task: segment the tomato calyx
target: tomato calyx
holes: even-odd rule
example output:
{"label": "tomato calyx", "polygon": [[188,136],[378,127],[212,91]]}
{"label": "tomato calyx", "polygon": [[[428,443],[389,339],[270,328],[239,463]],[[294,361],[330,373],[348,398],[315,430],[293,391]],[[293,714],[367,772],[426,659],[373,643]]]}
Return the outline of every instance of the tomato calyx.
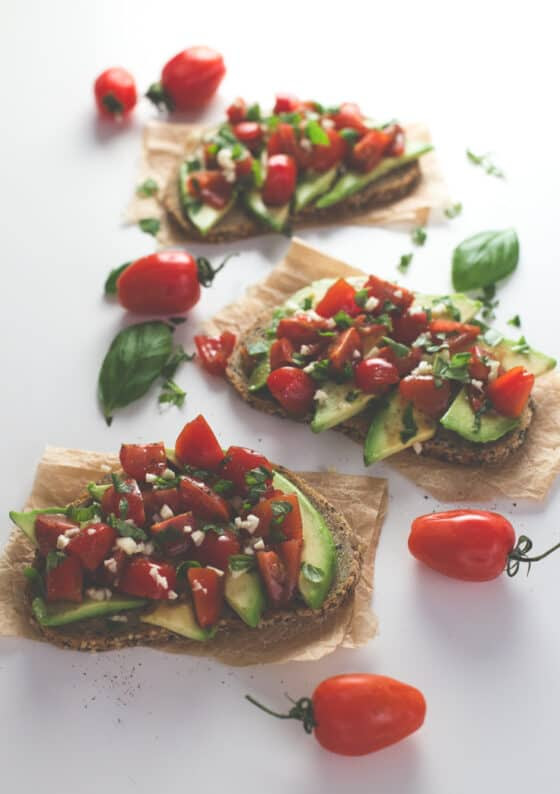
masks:
{"label": "tomato calyx", "polygon": [[506,567],[506,572],[509,577],[513,577],[518,573],[521,563],[525,563],[528,565],[527,570],[527,576],[533,563],[541,560],[560,548],[560,542],[541,554],[534,557],[528,557],[527,555],[531,550],[533,546],[532,540],[528,537],[524,535],[520,535],[514,548],[509,552]]}
{"label": "tomato calyx", "polygon": [[240,255],[236,252],[235,252],[228,255],[217,268],[214,268],[208,259],[204,257],[198,257],[196,261],[197,264],[198,278],[200,284],[205,287],[210,287],[215,277],[224,267],[231,258]]}
{"label": "tomato calyx", "polygon": [[109,92],[101,98],[102,103],[108,112],[116,117],[122,115],[124,108],[123,103],[118,100],[112,92]]}
{"label": "tomato calyx", "polygon": [[308,697],[303,697],[296,701],[287,696],[290,701],[294,704],[287,714],[273,711],[259,702],[250,695],[246,694],[245,697],[248,701],[266,713],[280,719],[295,719],[301,721],[304,729],[307,734],[311,734],[313,730],[317,725],[314,717],[312,700]]}
{"label": "tomato calyx", "polygon": [[151,85],[145,95],[155,106],[160,111],[166,110],[170,112],[174,110],[175,105],[169,93],[165,91],[160,80]]}

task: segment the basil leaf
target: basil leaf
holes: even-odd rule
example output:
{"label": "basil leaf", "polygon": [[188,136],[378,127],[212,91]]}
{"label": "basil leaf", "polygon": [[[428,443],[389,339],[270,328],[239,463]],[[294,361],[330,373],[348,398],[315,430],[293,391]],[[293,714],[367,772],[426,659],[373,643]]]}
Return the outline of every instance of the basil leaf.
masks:
{"label": "basil leaf", "polygon": [[181,576],[184,572],[186,579],[186,572],[191,568],[200,568],[202,567],[200,562],[193,560],[187,560],[179,563],[176,569],[176,573],[177,577]]}
{"label": "basil leaf", "polygon": [[452,264],[452,279],[454,288],[458,291],[466,291],[491,285],[512,273],[517,267],[519,256],[519,241],[515,230],[511,228],[506,230],[481,232],[465,240],[456,247],[453,253]]}
{"label": "basil leaf", "polygon": [[517,342],[511,346],[512,352],[517,353],[521,355],[528,355],[531,351],[531,347],[527,342],[524,336],[521,336]]}
{"label": "basil leaf", "polygon": [[329,136],[317,120],[310,120],[305,127],[306,134],[312,144],[317,145],[330,146],[330,141]]}
{"label": "basil leaf", "polygon": [[353,323],[353,319],[346,311],[340,310],[335,314],[333,318],[335,322],[337,327],[344,329],[351,327]]}
{"label": "basil leaf", "polygon": [[369,298],[368,290],[364,288],[359,290],[355,292],[354,299],[355,302],[358,306],[364,308],[365,304]]}
{"label": "basil leaf", "polygon": [[156,218],[143,218],[139,220],[138,224],[141,230],[151,235],[156,236],[159,231],[160,227],[160,220]]}
{"label": "basil leaf", "polygon": [[466,154],[469,161],[473,164],[482,167],[485,172],[498,178],[505,178],[505,174],[493,161],[490,154],[486,153],[481,155],[477,155],[469,149],[467,149]]}
{"label": "basil leaf", "polygon": [[101,514],[101,506],[96,501],[87,507],[78,507],[74,505],[70,505],[66,510],[66,515],[69,519],[81,524],[90,521],[95,517],[99,517]]}
{"label": "basil leaf", "polygon": [[[201,161],[197,158],[189,158],[186,162],[187,173],[192,173],[198,171],[202,169],[202,165]],[[209,153],[215,154],[218,148],[216,144],[209,144],[208,149]]]}
{"label": "basil leaf", "polygon": [[401,272],[405,273],[408,269],[413,258],[413,252],[405,254],[400,257],[399,265],[397,265],[397,269]]}
{"label": "basil leaf", "polygon": [[213,492],[220,495],[224,494],[228,495],[232,492],[234,483],[230,480],[224,479],[219,479],[212,487]]}
{"label": "basil leaf", "polygon": [[133,523],[129,523],[129,521],[118,518],[112,513],[107,519],[107,523],[116,530],[121,537],[129,537],[136,541],[146,541],[148,538],[147,533],[142,529]]}
{"label": "basil leaf", "polygon": [[173,349],[172,332],[168,325],[160,321],[150,321],[130,326],[119,333],[114,339],[102,364],[98,384],[98,395],[107,423],[110,424],[115,410],[122,408],[144,395],[159,376],[169,359]]}
{"label": "basil leaf", "polygon": [[257,103],[252,104],[254,105],[249,106],[246,112],[246,116],[247,120],[252,121],[256,121],[260,122],[262,118],[261,113],[260,105]]}
{"label": "basil leaf", "polygon": [[171,379],[166,379],[162,385],[162,389],[158,397],[158,402],[162,404],[168,403],[181,408],[184,404],[186,396],[186,392],[182,389]]}
{"label": "basil leaf", "polygon": [[319,383],[326,382],[329,378],[329,359],[322,359],[312,363],[311,367],[308,373],[312,379]]}
{"label": "basil leaf", "polygon": [[292,506],[290,502],[282,501],[274,501],[270,503],[271,505],[272,517],[273,515],[272,523],[276,525],[282,524],[287,515],[292,511]]}
{"label": "basil leaf", "polygon": [[117,294],[117,281],[119,277],[133,262],[127,262],[112,270],[106,280],[104,286],[104,293],[107,295],[112,295]]}
{"label": "basil leaf", "polygon": [[23,572],[24,576],[30,584],[35,595],[41,597],[45,597],[45,586],[42,578],[38,570],[31,566],[27,566]]}
{"label": "basil leaf", "polygon": [[514,315],[511,319],[507,321],[509,325],[511,325],[518,328],[521,326],[521,319],[519,314]]}
{"label": "basil leaf", "polygon": [[415,227],[411,233],[411,237],[412,241],[415,245],[422,246],[425,244],[427,237],[427,233],[424,227]]}
{"label": "basil leaf", "polygon": [[245,572],[253,570],[256,568],[256,560],[254,556],[242,554],[237,554],[233,555],[230,555],[228,565],[231,572]]}
{"label": "basil leaf", "polygon": [[158,185],[156,181],[152,178],[148,178],[137,187],[137,195],[141,197],[150,197],[155,195],[158,191]]}
{"label": "basil leaf", "polygon": [[344,128],[339,131],[339,135],[353,146],[360,137],[360,133],[352,128]]}
{"label": "basil leaf", "polygon": [[56,568],[66,559],[67,555],[63,552],[55,550],[52,550],[48,552],[46,559],[46,569],[47,573]]}
{"label": "basil leaf", "polygon": [[313,304],[313,298],[312,296],[308,296],[306,297],[305,297],[301,305],[303,310],[306,311],[311,309]]}
{"label": "basil leaf", "polygon": [[309,581],[313,583],[319,583],[323,581],[325,574],[322,569],[304,561],[301,566],[301,571],[304,577]]}
{"label": "basil leaf", "polygon": [[417,434],[418,430],[414,417],[414,412],[413,403],[409,402],[403,414],[403,428],[400,434],[401,442],[405,443],[415,436]]}
{"label": "basil leaf", "polygon": [[390,347],[393,352],[400,358],[405,357],[410,353],[410,348],[403,344],[399,343],[388,337],[383,336],[382,339],[386,345]]}

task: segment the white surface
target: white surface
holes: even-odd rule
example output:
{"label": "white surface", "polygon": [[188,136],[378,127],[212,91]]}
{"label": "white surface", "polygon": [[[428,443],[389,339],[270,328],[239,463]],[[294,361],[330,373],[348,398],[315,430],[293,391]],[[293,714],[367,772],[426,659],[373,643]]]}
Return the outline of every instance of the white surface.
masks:
{"label": "white surface", "polygon": [[[98,364],[125,315],[101,298],[102,282],[110,268],[154,249],[152,238],[118,223],[134,181],[141,125],[155,113],[143,102],[130,126],[112,128],[96,124],[91,95],[92,80],[107,66],[121,64],[132,70],[144,89],[171,55],[185,46],[206,42],[224,51],[229,71],[212,113],[238,94],[271,102],[274,90],[289,90],[330,102],[352,98],[374,114],[429,121],[453,196],[464,203],[463,216],[439,228],[430,227],[426,246],[415,253],[406,284],[428,291],[449,291],[450,251],[463,237],[487,228],[515,225],[523,247],[518,273],[500,288],[499,326],[519,311],[527,338],[535,346],[558,356],[558,283],[557,28],[544,3],[532,2],[521,15],[513,4],[355,3],[262,3],[32,2],[2,2],[3,119],[1,129],[3,219],[3,428],[2,514],[24,502],[44,443],[114,451],[122,441],[173,440],[182,423],[202,409],[224,443],[250,444],[293,469],[335,466],[346,472],[362,473],[359,447],[334,433],[314,438],[299,427],[249,410],[218,380],[204,377],[195,364],[185,366],[177,380],[189,391],[185,410],[159,414],[154,394],[117,416],[111,429],[105,426],[94,399]],[[470,794],[475,791],[557,792],[558,699],[559,695],[558,558],[534,567],[530,576],[479,585],[458,584],[421,568],[408,554],[406,540],[411,518],[439,506],[393,472],[378,465],[371,472],[390,476],[391,502],[377,561],[374,603],[382,633],[364,650],[339,652],[318,663],[238,670],[144,649],[91,657],[19,640],[0,640],[0,788],[12,792],[118,792],[222,791],[251,793],[373,791],[383,794]],[[295,724],[270,719],[243,702],[246,691],[282,707],[284,691],[300,697],[328,674],[374,670],[417,685],[425,694],[429,708],[424,728],[406,741],[376,755],[352,760],[327,754]],[[241,259],[231,262],[176,336],[188,346],[201,320],[264,275],[288,246],[285,238],[271,237],[210,251],[241,249]],[[400,255],[412,249],[407,234],[376,229],[338,228],[302,234],[306,240],[356,265],[392,278]],[[493,502],[542,548],[559,539],[558,487],[544,506]],[[502,183],[465,162],[464,149],[494,150],[509,179]],[[8,521],[3,522],[0,540],[8,538]]]}

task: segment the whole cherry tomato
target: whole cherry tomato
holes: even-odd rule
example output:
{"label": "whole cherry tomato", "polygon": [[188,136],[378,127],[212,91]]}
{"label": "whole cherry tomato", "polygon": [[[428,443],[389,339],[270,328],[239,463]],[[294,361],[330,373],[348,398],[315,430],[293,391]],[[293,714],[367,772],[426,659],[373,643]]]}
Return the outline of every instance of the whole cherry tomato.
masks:
{"label": "whole cherry tomato", "polygon": [[288,414],[299,417],[305,415],[312,409],[316,385],[313,379],[304,371],[295,367],[284,366],[272,371],[268,377],[267,382],[268,389]]}
{"label": "whole cherry tomato", "polygon": [[203,335],[196,335],[194,339],[197,349],[200,362],[202,366],[209,374],[216,375],[223,375],[226,369],[228,360],[235,346],[236,336],[232,332],[224,331],[220,336],[214,337]]}
{"label": "whole cherry tomato", "polygon": [[488,396],[493,406],[499,413],[512,418],[519,418],[526,406],[534,384],[535,376],[520,365],[511,369],[491,382],[488,386]]}
{"label": "whole cherry tomato", "polygon": [[106,118],[120,118],[126,115],[135,107],[137,100],[137,93],[134,79],[128,71],[120,67],[112,67],[101,73],[97,78],[94,84],[94,91],[96,102],[100,115]]}
{"label": "whole cherry tomato", "polygon": [[325,749],[338,754],[349,756],[365,755],[400,741],[421,727],[425,719],[426,703],[422,694],[417,688],[385,676],[361,673],[332,676],[319,684],[310,698],[305,697],[298,700],[288,714],[280,714],[264,707],[249,695],[245,696],[250,702],[275,717],[302,720],[306,732],[311,733],[314,729],[316,739]]}
{"label": "whole cherry tomato", "polygon": [[159,108],[164,107],[169,110],[186,111],[197,109],[207,104],[215,93],[224,76],[226,71],[222,55],[216,51],[206,46],[194,46],[179,53],[167,62],[162,71],[161,81],[150,86],[146,96]]}
{"label": "whole cherry tomato", "polygon": [[360,362],[355,369],[355,376],[356,384],[363,392],[372,394],[381,393],[390,385],[399,382],[399,374],[397,368],[391,363],[385,359],[376,357],[367,359]]}
{"label": "whole cherry tomato", "polygon": [[295,190],[297,177],[297,168],[294,158],[289,155],[283,154],[276,154],[269,157],[268,161],[266,177],[262,193],[263,200],[267,205],[276,206],[282,205],[289,202]]}

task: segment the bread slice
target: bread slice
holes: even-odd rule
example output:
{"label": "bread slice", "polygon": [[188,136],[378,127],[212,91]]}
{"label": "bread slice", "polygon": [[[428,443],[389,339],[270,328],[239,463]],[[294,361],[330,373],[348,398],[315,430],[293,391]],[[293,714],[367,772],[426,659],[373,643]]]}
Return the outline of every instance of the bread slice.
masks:
{"label": "bread slice", "polygon": [[[249,628],[228,606],[226,615],[220,620],[216,636],[204,642],[190,640],[165,629],[139,622],[139,614],[152,608],[126,611],[127,623],[115,623],[102,618],[94,618],[56,628],[39,625],[31,610],[32,589],[29,585],[25,593],[25,604],[30,621],[48,641],[64,648],[87,651],[102,651],[140,645],[158,645],[172,643],[179,650],[198,653],[207,649],[209,655],[242,654],[245,663],[259,663],[265,653],[284,644],[293,644],[299,637],[304,643],[306,636],[316,635],[317,631],[334,617],[336,612],[350,600],[358,582],[365,550],[363,542],[357,538],[343,515],[303,479],[284,467],[274,466],[275,470],[282,474],[301,490],[323,516],[332,534],[337,554],[335,575],[331,589],[321,608],[314,610],[302,605],[291,609],[269,610],[264,613],[258,628]],[[82,494],[73,504],[77,506],[84,506],[92,502],[89,494]]]}
{"label": "bread slice", "polygon": [[[496,441],[487,443],[475,443],[467,441],[457,434],[439,426],[434,437],[422,443],[421,455],[436,458],[447,462],[475,466],[501,463],[523,445],[535,410],[534,402],[530,400],[517,427]],[[296,419],[289,417],[282,407],[269,395],[264,392],[251,393],[248,388],[249,376],[246,346],[262,338],[272,319],[272,312],[268,311],[259,317],[253,326],[246,332],[241,343],[237,344],[228,363],[226,375],[243,400],[252,406],[271,415],[277,415],[307,424],[312,421],[312,414]],[[362,445],[367,435],[375,407],[372,405],[369,409],[332,428],[343,433]],[[411,449],[408,454],[417,454]]]}
{"label": "bread slice", "polygon": [[[346,218],[364,213],[374,208],[386,205],[396,201],[411,193],[421,180],[421,168],[418,161],[412,161],[393,171],[342,201],[328,208],[320,209],[310,205],[291,217],[290,226],[294,229],[321,224],[332,224]],[[204,236],[198,230],[182,213],[176,173],[168,183],[162,198],[163,203],[175,222],[181,227],[187,239],[215,243],[226,242],[268,233],[272,230],[265,224],[236,206]]]}

